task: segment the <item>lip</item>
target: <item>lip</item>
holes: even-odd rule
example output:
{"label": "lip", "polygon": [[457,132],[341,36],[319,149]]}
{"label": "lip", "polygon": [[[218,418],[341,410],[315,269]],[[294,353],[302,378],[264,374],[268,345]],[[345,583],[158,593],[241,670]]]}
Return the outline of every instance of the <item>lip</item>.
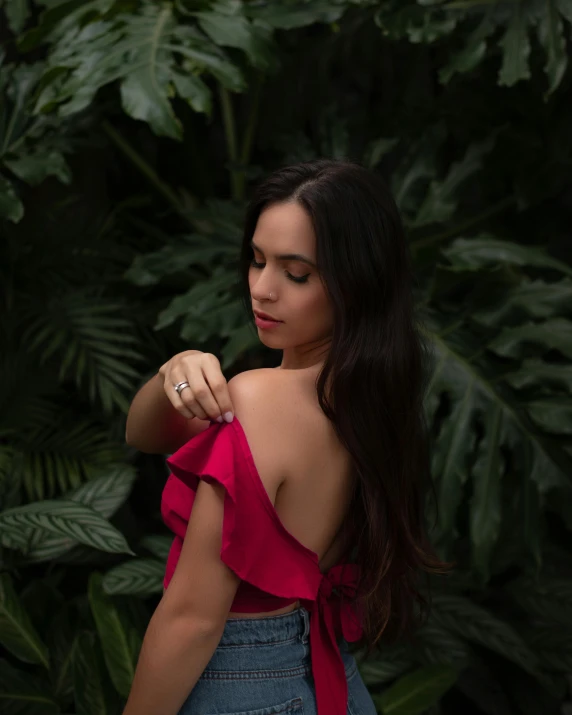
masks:
{"label": "lip", "polygon": [[263,320],[271,321],[276,322],[284,322],[279,320],[278,320],[267,314],[262,312],[257,311],[253,311],[255,316]]}

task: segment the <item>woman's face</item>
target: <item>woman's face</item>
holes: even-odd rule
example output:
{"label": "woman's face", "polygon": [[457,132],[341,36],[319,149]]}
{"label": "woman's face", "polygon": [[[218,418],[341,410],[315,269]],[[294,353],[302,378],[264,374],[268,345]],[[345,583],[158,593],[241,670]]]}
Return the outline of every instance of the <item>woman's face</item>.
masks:
{"label": "woman's face", "polygon": [[[296,201],[269,205],[260,215],[252,241],[254,260],[249,269],[249,283],[253,310],[263,312],[282,322],[268,329],[257,327],[260,340],[269,347],[284,350],[282,368],[287,369],[299,369],[313,365],[329,346],[333,325],[333,315],[330,304],[316,267],[316,240],[311,221],[303,208]],[[289,254],[299,254],[302,258],[279,258]]]}

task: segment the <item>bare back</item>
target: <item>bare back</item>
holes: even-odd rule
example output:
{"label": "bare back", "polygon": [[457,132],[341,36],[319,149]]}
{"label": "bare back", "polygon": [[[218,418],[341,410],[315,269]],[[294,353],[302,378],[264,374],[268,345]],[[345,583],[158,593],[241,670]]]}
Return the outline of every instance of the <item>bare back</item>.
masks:
{"label": "bare back", "polygon": [[[351,456],[340,443],[331,424],[320,408],[316,394],[315,381],[318,373],[315,368],[302,370],[263,369],[256,372],[268,373],[268,407],[273,411],[274,435],[279,424],[280,445],[260,428],[260,417],[241,415],[241,422],[245,429],[257,469],[284,526],[298,541],[318,555],[321,571],[325,572],[340,561],[343,545],[339,531],[348,510],[352,485]],[[240,614],[230,611],[232,617],[259,617],[289,612],[297,607],[297,603],[282,609],[261,614]],[[280,463],[281,479],[276,479],[277,459]],[[280,485],[272,491],[272,484]]]}

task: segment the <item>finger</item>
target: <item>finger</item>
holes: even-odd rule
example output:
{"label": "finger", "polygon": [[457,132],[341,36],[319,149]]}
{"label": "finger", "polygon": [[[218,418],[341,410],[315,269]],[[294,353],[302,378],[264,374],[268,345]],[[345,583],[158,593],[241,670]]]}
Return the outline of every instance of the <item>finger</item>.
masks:
{"label": "finger", "polygon": [[182,382],[187,381],[183,374],[176,375],[171,371],[166,375],[164,386],[165,392],[168,398],[179,413],[187,419],[191,419],[197,415],[185,405],[181,397],[189,388],[185,388],[179,396],[174,386]]}
{"label": "finger", "polygon": [[189,383],[190,387],[181,392],[181,398],[186,406],[201,419],[210,420],[216,420],[220,415],[220,410],[202,371],[201,367],[195,363],[193,367],[192,371],[188,371],[186,379]]}
{"label": "finger", "polygon": [[211,356],[215,359],[207,359],[207,355],[204,356],[202,366],[205,379],[209,387],[218,406],[219,414],[223,416],[228,413],[234,415],[233,407],[228,388],[228,383],[221,370],[219,361],[215,356]]}

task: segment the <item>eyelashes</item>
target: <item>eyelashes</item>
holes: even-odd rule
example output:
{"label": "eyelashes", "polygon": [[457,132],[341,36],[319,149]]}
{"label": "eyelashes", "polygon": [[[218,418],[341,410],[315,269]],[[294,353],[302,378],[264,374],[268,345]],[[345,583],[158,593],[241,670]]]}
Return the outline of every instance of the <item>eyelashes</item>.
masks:
{"label": "eyelashes", "polygon": [[[308,278],[310,274],[304,275],[306,276],[298,277],[294,276],[287,271],[285,271],[288,278],[294,282],[299,283],[308,283]],[[255,259],[251,259],[250,265],[255,268],[260,269],[266,265],[263,263],[257,263]]]}

